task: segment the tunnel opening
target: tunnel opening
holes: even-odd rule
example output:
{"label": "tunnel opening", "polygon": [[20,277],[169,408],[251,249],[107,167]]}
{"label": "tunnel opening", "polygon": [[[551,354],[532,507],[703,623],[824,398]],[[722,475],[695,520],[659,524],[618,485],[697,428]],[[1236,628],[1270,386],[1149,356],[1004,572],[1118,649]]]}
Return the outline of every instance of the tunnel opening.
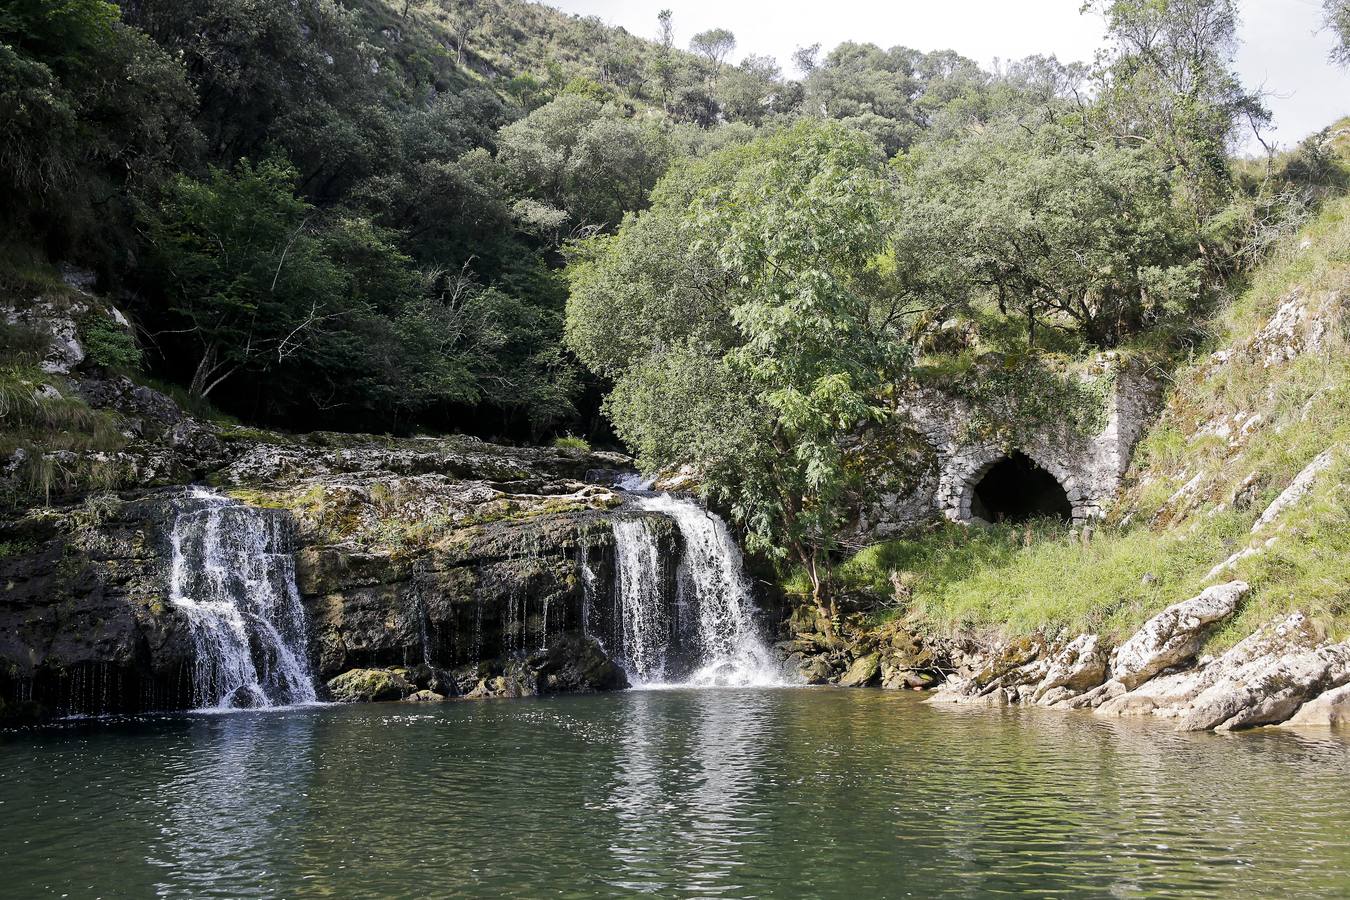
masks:
{"label": "tunnel opening", "polygon": [[1073,511],[1067,493],[1056,477],[1021,452],[1015,452],[992,465],[974,487],[971,504],[971,515],[992,523],[1021,523],[1037,518],[1053,518],[1065,523],[1072,522]]}

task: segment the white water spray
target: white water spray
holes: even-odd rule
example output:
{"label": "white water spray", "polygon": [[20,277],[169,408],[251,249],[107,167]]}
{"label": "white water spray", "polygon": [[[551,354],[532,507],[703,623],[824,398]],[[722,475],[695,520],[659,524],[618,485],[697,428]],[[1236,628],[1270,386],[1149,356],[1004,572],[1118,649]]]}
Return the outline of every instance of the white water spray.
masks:
{"label": "white water spray", "polygon": [[207,490],[190,491],[173,526],[169,595],[172,605],[187,617],[195,647],[194,682],[198,707],[222,709],[313,703],[316,698],[306,651],[306,624],[294,576],[294,558],[285,546],[284,519],[275,512],[254,509]]}
{"label": "white water spray", "polygon": [[641,684],[663,682],[666,678],[667,651],[670,643],[670,621],[664,600],[660,553],[656,535],[647,521],[616,520],[613,524],[615,538],[617,591],[621,629],[620,649],[632,679]]}
{"label": "white water spray", "polygon": [[767,686],[784,684],[781,673],[756,631],[752,595],[743,572],[741,553],[724,521],[689,500],[663,494],[634,496],[633,503],[640,508],[672,518],[683,538],[684,552],[677,574],[677,610],[691,622],[673,622],[665,597],[665,585],[655,533],[646,522],[615,520],[618,601],[623,637],[622,653],[634,683],[648,688],[667,684],[671,638],[684,638],[695,669],[682,684],[688,686]]}

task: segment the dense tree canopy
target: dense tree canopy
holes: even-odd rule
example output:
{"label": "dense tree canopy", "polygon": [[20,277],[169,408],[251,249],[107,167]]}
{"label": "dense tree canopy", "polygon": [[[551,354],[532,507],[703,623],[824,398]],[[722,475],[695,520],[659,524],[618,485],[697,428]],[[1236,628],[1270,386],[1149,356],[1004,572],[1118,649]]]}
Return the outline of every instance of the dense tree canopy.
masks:
{"label": "dense tree canopy", "polygon": [[1031,342],[1039,326],[1074,331],[1093,346],[1107,347],[1165,318],[1193,311],[1200,290],[1182,218],[1178,216],[1167,177],[1139,149],[1086,143],[1075,132],[1050,125],[1034,130],[1011,126],[983,132],[961,141],[917,150],[897,162],[908,174],[903,228],[928,239],[925,266],[943,271],[948,288],[968,302],[989,296],[1003,314],[1024,317]]}
{"label": "dense tree canopy", "polygon": [[882,395],[908,363],[895,289],[872,268],[885,251],[895,204],[893,180],[873,142],[841,126],[801,123],[779,134],[725,150],[670,174],[656,190],[651,211],[627,219],[617,235],[593,239],[578,249],[568,327],[569,341],[587,364],[617,379],[608,407],[621,436],[650,468],[694,464],[710,489],[728,503],[760,549],[780,548],[809,569],[823,605],[826,559],[845,512],[841,503],[850,479],[840,439],[884,412]]}
{"label": "dense tree canopy", "polygon": [[[953,315],[980,323],[971,341],[1110,346],[1180,319],[1221,273],[1263,246],[1312,196],[1281,173],[1234,180],[1228,155],[1237,128],[1264,122],[1264,111],[1231,71],[1237,15],[1233,0],[1097,0],[1111,44],[1094,67],[1034,57],[987,71],[959,54],[857,43],[798,51],[796,81],[766,57],[737,57],[735,36],[719,27],[686,37],[669,9],[653,21],[653,41],[520,0],[136,0],[12,1],[0,17],[0,186],[13,201],[0,209],[3,255],[90,266],[137,321],[147,366],[239,416],[298,427],[451,428],[521,439],[579,425],[604,440],[594,410],[613,379],[615,413],[663,383],[739,411],[721,433],[799,429],[819,460],[828,441],[787,413],[828,420],[820,371],[808,363],[817,333],[852,342],[858,368],[838,369],[867,405],[879,365],[859,339],[928,343],[925,330]],[[829,236],[806,231],[792,211],[818,203],[817,217],[859,244],[811,267],[783,268],[781,252],[751,251],[751,235],[775,233],[801,250]],[[828,192],[846,180],[842,160],[859,167],[869,208]],[[1297,164],[1325,184],[1335,175],[1311,146]],[[621,434],[655,461],[654,445],[630,416]],[[775,379],[792,390],[778,408],[766,386]],[[1329,24],[1344,25],[1343,3],[1327,2]],[[812,169],[795,171],[784,156],[791,145]],[[791,177],[822,188],[801,195]]]}

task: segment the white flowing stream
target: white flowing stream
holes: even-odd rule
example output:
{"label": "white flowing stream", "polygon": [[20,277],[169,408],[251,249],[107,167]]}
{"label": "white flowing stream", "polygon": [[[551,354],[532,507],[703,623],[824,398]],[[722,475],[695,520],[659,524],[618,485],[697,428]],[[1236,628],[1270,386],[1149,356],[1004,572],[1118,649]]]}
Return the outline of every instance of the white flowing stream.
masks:
{"label": "white flowing stream", "polygon": [[[632,496],[635,507],[669,517],[679,530],[685,548],[675,576],[676,599],[673,606],[667,602],[667,581],[655,530],[644,520],[616,520],[613,527],[616,544],[616,611],[620,619],[623,661],[635,687],[671,686],[670,674],[677,643],[692,667],[680,686],[768,686],[784,684],[781,672],[755,629],[753,598],[743,571],[741,554],[725,522],[691,500],[664,494]],[[629,483],[629,489],[646,485]]]}
{"label": "white flowing stream", "polygon": [[306,651],[306,622],[295,581],[294,556],[288,551],[284,517],[274,511],[254,509],[213,492],[197,489],[189,493],[173,525],[169,594],[172,605],[187,617],[195,647],[194,682],[196,706],[209,709],[251,708],[310,703],[317,701]]}

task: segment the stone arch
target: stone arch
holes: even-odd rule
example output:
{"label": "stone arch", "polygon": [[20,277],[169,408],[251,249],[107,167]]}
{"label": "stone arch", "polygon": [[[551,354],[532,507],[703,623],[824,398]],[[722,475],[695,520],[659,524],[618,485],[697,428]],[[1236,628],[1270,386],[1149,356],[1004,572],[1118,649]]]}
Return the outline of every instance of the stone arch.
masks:
{"label": "stone arch", "polygon": [[987,474],[999,463],[1020,454],[1055,479],[1063,490],[1070,506],[1070,518],[1074,524],[1083,524],[1096,518],[1096,507],[1085,495],[1074,474],[1047,455],[1030,448],[1000,448],[986,447],[955,459],[945,476],[943,513],[953,521],[968,522],[977,520],[974,510],[976,489]]}

